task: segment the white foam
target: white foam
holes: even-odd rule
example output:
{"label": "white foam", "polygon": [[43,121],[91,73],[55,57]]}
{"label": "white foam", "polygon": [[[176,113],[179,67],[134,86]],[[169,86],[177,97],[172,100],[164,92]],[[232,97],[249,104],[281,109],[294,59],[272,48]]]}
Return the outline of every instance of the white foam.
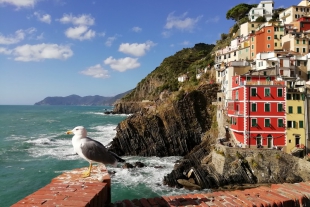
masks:
{"label": "white foam", "polygon": [[[117,172],[112,176],[112,185],[118,185],[123,187],[135,189],[139,185],[143,184],[147,188],[153,192],[159,195],[173,195],[180,194],[189,193],[186,189],[181,189],[173,188],[163,185],[163,178],[173,170],[174,164],[176,160],[180,159],[180,157],[167,157],[163,158],[155,157],[127,157],[125,162],[134,163],[140,161],[147,165],[146,167],[140,168],[127,169],[115,168],[107,168],[113,170]],[[155,166],[159,166],[162,168],[155,168]]]}

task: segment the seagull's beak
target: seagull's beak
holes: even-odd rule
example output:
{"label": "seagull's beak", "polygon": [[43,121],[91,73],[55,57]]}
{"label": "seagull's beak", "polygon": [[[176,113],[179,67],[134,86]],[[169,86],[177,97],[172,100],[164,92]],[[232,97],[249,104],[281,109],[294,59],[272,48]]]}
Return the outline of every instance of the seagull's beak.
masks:
{"label": "seagull's beak", "polygon": [[66,134],[72,134],[74,133],[70,130],[71,131],[67,131]]}

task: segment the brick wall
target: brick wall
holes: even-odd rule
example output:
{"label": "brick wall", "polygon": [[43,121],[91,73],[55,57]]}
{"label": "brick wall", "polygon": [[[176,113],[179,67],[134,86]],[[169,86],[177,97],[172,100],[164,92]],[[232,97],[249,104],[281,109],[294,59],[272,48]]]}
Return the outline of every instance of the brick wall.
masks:
{"label": "brick wall", "polygon": [[77,206],[75,207],[84,206],[90,207],[97,206],[103,206],[111,202],[111,182],[110,177],[106,171],[99,171],[97,167],[93,167],[92,176],[87,178],[82,178],[81,176],[83,172],[87,168],[73,170],[71,171],[65,172],[52,180],[51,183],[42,188],[30,195],[21,200],[13,205],[11,206],[13,207],[40,206]]}

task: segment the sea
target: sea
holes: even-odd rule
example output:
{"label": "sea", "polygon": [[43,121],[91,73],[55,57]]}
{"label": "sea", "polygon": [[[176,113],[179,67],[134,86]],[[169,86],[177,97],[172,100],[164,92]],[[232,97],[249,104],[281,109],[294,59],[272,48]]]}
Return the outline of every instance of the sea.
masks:
{"label": "sea", "polygon": [[[23,106],[19,105],[0,105],[0,207],[10,206],[48,184],[55,177],[66,171],[78,168],[88,167],[88,162],[74,154],[71,141],[72,135],[66,135],[66,131],[70,130],[77,126],[84,126],[88,132],[88,136],[108,146],[117,133],[115,129],[120,122],[130,116],[123,114],[118,115],[106,114],[103,112],[112,110],[111,106],[47,106],[27,105]],[[148,157],[124,156],[126,162],[133,163],[140,161],[147,166],[143,168],[124,169],[120,166],[116,167],[107,166],[109,171],[117,172],[111,176],[112,190],[112,202],[120,201],[126,199],[151,198],[166,195],[164,196],[192,193],[184,189],[171,188],[162,184],[163,177],[172,171],[175,163],[181,157]],[[163,168],[156,168],[159,166]]]}

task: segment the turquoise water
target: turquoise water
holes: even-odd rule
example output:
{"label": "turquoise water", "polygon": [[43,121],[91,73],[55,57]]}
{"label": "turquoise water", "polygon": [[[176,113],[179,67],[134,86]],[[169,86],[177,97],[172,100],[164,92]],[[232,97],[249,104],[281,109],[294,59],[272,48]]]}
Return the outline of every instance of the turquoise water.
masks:
{"label": "turquoise water", "polygon": [[[111,110],[112,107],[86,106],[0,106],[0,207],[9,206],[13,204],[51,182],[51,179],[65,171],[82,167],[87,167],[89,163],[77,156],[70,156],[73,152],[71,141],[72,135],[66,135],[65,132],[72,129],[76,126],[83,125],[88,131],[88,136],[93,138],[101,142],[106,146],[112,140],[116,133],[115,129],[118,123],[125,119],[128,115],[104,115],[105,110]],[[162,178],[173,170],[174,162],[180,157],[169,157],[165,158],[151,157],[124,157],[127,162],[133,163],[139,161],[145,163],[148,167],[137,169],[131,169],[113,168],[108,166],[109,169],[117,172],[112,177],[112,202],[127,199],[150,197],[188,193],[186,190],[170,188],[162,185]],[[163,166],[161,169],[154,168],[154,166]]]}

